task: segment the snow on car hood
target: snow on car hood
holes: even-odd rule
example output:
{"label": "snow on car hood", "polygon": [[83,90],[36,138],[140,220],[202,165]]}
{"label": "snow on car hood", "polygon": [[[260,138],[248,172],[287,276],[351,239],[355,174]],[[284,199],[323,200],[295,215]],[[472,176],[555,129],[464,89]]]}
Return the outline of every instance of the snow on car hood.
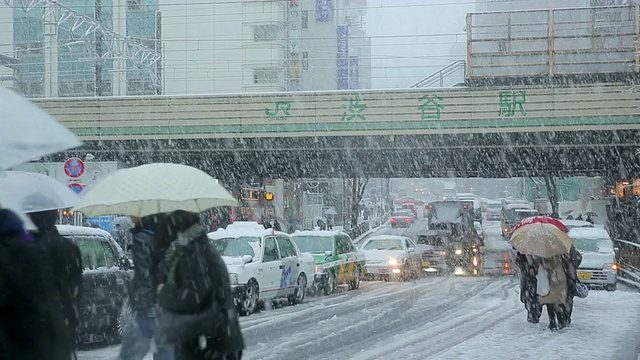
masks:
{"label": "snow on car hood", "polygon": [[600,253],[592,252],[581,252],[582,256],[582,261],[579,268],[594,268],[601,269],[606,264],[611,264],[615,263],[615,253],[613,252]]}
{"label": "snow on car hood", "polygon": [[404,251],[400,250],[364,250],[365,257],[367,261],[372,260],[381,260],[385,261],[390,257],[398,258],[404,254]]}
{"label": "snow on car hood", "polygon": [[229,273],[237,273],[241,272],[244,268],[244,264],[241,257],[236,257],[222,256],[222,258],[226,266]]}

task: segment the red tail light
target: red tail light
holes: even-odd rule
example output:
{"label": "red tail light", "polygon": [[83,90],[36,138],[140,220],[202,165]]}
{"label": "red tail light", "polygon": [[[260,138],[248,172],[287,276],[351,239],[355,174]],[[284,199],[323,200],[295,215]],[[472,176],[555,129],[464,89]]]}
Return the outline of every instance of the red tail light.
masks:
{"label": "red tail light", "polygon": [[398,221],[394,218],[391,218],[390,220],[391,222],[395,222]]}
{"label": "red tail light", "polygon": [[404,221],[406,222],[410,222],[410,218],[405,218]]}

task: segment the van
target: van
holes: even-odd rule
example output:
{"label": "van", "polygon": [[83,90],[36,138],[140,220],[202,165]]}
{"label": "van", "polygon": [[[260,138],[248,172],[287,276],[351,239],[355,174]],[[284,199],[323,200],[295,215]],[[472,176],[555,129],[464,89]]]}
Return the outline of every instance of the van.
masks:
{"label": "van", "polygon": [[612,240],[606,230],[601,228],[577,227],[569,230],[568,236],[573,239],[575,248],[582,254],[582,261],[577,271],[578,280],[583,283],[591,287],[603,287],[608,291],[615,291],[617,284],[617,271],[618,267],[615,260],[616,256]]}

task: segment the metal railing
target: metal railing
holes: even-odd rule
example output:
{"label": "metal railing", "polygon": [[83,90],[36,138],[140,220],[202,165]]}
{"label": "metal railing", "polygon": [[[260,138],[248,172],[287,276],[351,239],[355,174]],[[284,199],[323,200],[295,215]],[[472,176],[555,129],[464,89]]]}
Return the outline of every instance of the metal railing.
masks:
{"label": "metal railing", "polygon": [[438,82],[440,87],[444,87],[444,80],[455,73],[460,71],[460,70],[464,71],[463,78],[466,77],[466,60],[457,60],[425,78],[416,83],[411,86],[411,88],[427,88]]}
{"label": "metal railing", "polygon": [[615,239],[614,241],[618,249],[616,256],[616,260],[619,266],[618,273],[618,280],[626,284],[634,287],[640,290],[640,244],[628,241],[627,240]]}

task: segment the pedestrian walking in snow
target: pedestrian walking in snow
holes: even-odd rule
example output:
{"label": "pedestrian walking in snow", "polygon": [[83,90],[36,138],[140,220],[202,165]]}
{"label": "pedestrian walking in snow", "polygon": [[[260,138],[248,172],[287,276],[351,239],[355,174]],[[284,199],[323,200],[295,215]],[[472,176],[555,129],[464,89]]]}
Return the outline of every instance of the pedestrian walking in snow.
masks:
{"label": "pedestrian walking in snow", "polygon": [[554,330],[562,329],[568,325],[567,320],[567,314],[566,305],[568,294],[567,277],[562,262],[562,255],[539,259],[540,267],[538,270],[538,284],[542,281],[541,277],[545,277],[549,287],[541,292],[539,285],[538,290],[539,300],[541,304],[546,305],[549,318],[549,329]]}
{"label": "pedestrian walking in snow", "polygon": [[[142,360],[150,350],[152,341],[157,325],[157,304],[156,289],[159,284],[157,271],[159,260],[162,255],[160,251],[156,248],[153,236],[166,215],[158,214],[134,219],[134,227],[130,230],[132,234],[132,247],[131,251],[134,264],[134,274],[130,290],[130,301],[135,320],[126,325],[124,332],[119,358],[121,360]],[[175,358],[173,348],[169,346],[159,346],[153,356],[154,360],[171,360]]]}
{"label": "pedestrian walking in snow", "polygon": [[162,283],[158,287],[158,302],[162,310],[159,319],[159,330],[156,336],[157,343],[176,345],[176,357],[182,360],[219,359],[240,360],[244,347],[244,343],[230,285],[229,275],[221,256],[212,247],[197,214],[183,211],[174,211],[161,227],[156,237],[159,249],[166,249],[161,270]]}
{"label": "pedestrian walking in snow", "polygon": [[57,290],[57,296],[55,300],[62,309],[64,316],[63,323],[55,325],[58,339],[54,344],[52,355],[47,358],[52,359],[69,359],[75,351],[77,335],[76,331],[81,319],[79,310],[82,293],[82,277],[83,269],[82,258],[79,247],[69,239],[63,237],[59,234],[55,225],[58,215],[56,210],[29,213],[29,217],[39,230],[34,235],[36,243],[43,247],[49,256],[52,269],[53,283]]}
{"label": "pedestrian walking in snow", "polygon": [[536,292],[537,286],[537,281],[536,277],[539,264],[536,262],[534,257],[522,254],[518,251],[515,260],[520,272],[520,300],[524,305],[527,312],[527,321],[531,323],[538,323],[541,315],[542,306],[538,300],[538,296]]}
{"label": "pedestrian walking in snow", "polygon": [[0,360],[40,360],[44,359],[59,360],[69,360],[73,352],[73,334],[61,306],[52,260],[46,246],[36,242],[33,236],[25,231],[22,222],[16,214],[6,209],[0,209]]}

